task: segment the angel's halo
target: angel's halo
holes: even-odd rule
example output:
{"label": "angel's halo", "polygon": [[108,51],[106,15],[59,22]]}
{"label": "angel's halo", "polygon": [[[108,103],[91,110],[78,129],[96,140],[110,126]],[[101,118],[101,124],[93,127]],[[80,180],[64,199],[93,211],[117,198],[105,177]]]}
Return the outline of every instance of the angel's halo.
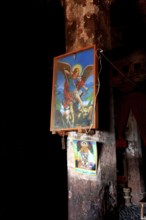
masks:
{"label": "angel's halo", "polygon": [[73,73],[75,69],[78,68],[79,70],[79,75],[81,75],[82,71],[82,66],[80,64],[76,64],[72,67],[72,71]]}

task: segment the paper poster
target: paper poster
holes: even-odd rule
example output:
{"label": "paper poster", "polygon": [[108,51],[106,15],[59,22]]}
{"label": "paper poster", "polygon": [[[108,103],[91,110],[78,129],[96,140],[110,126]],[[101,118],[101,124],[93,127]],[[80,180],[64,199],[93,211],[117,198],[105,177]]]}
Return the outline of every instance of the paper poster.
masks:
{"label": "paper poster", "polygon": [[74,160],[75,158],[75,169],[78,173],[79,172],[86,174],[91,174],[96,175],[97,165],[97,145],[95,141],[87,140],[73,140]]}

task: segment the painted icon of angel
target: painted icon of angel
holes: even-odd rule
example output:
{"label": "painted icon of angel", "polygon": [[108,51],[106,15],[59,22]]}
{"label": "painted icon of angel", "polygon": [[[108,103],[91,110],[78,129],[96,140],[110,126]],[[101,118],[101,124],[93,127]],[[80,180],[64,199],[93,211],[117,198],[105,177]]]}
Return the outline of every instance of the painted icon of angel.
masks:
{"label": "painted icon of angel", "polygon": [[[82,98],[84,92],[88,91],[88,87],[85,84],[90,75],[92,75],[94,70],[93,65],[88,65],[83,69],[81,65],[80,64],[76,64],[73,66],[65,62],[60,62],[60,60],[57,64],[56,68],[58,68],[56,70],[62,73],[64,77],[64,86],[63,93],[64,99],[62,103],[64,108],[65,109],[69,109],[70,115],[69,113],[70,118],[69,120],[72,126],[74,125],[75,121],[76,114],[80,112],[80,116],[82,111],[82,116],[86,111],[86,109],[83,103]],[[79,114],[77,115],[78,119],[79,119]]]}

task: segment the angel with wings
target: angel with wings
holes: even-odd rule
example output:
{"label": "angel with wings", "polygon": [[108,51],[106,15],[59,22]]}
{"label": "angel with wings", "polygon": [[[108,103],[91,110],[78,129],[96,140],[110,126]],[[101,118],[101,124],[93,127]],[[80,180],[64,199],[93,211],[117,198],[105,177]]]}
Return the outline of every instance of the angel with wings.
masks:
{"label": "angel with wings", "polygon": [[65,81],[64,82],[64,93],[63,91],[64,99],[63,104],[64,108],[70,107],[71,118],[72,124],[74,124],[75,118],[74,103],[78,103],[80,107],[81,110],[84,111],[84,106],[81,97],[83,95],[83,91],[80,89],[83,88],[83,90],[87,91],[88,89],[85,85],[85,83],[88,78],[92,73],[93,75],[93,65],[87,65],[82,71],[82,67],[80,64],[76,64],[72,68],[70,64],[63,62],[58,62],[57,66],[57,70],[58,70],[63,74],[64,74]]}

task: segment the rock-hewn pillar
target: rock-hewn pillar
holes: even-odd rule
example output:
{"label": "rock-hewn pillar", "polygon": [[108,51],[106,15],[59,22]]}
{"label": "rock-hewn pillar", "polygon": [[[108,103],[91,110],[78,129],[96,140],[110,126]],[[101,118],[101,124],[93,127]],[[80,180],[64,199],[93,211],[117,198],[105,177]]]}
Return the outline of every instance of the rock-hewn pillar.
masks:
{"label": "rock-hewn pillar", "polygon": [[66,18],[66,51],[70,51],[78,49],[83,47],[92,45],[94,42],[99,48],[106,49],[110,49],[111,47],[110,21],[109,16],[110,0],[104,0],[100,1],[96,0],[65,0],[66,4],[65,10]]}
{"label": "rock-hewn pillar", "polygon": [[133,114],[130,111],[130,113],[127,125],[127,133],[128,147],[126,150],[127,165],[128,173],[127,175],[128,179],[128,187],[132,188],[131,189],[131,200],[133,204],[138,205],[140,200],[144,197],[144,182],[142,170],[142,151],[141,144],[140,133],[138,129],[137,123]]}
{"label": "rock-hewn pillar", "polygon": [[[67,151],[67,158],[68,180],[68,220],[98,220],[110,218],[114,219],[114,215],[113,217],[112,214],[116,205],[116,155],[115,150],[114,125],[113,109],[109,107],[113,107],[112,100],[112,91],[109,90],[109,101],[108,99],[109,106],[108,106],[110,114],[110,125],[108,131],[103,129],[97,136],[97,141],[102,142],[100,146],[99,162],[98,166],[97,175],[93,177],[84,175],[79,175],[74,172],[74,157],[72,148],[68,144]],[[111,49],[111,42],[110,23],[109,14],[110,0],[95,1],[97,0],[65,0],[65,4],[66,30],[66,52],[68,52],[96,44],[97,48],[101,48],[105,50]],[[103,99],[100,105],[99,102],[99,108],[104,108],[104,102],[108,100]],[[101,121],[106,117],[102,116]],[[105,76],[105,80],[109,80]],[[99,127],[98,131],[100,131],[100,123]],[[109,119],[108,121],[105,123],[109,123]],[[101,88],[103,86],[101,83]]]}

